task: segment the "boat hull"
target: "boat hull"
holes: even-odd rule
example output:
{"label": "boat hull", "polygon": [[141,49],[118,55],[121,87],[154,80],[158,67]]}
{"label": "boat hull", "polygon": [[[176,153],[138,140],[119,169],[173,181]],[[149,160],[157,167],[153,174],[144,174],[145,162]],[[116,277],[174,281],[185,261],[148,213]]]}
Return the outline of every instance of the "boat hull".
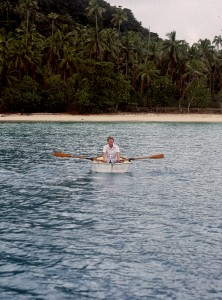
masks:
{"label": "boat hull", "polygon": [[91,166],[91,168],[92,172],[103,173],[128,173],[130,169],[130,167],[132,163],[128,160],[124,160],[123,162],[117,163],[108,163],[101,161],[100,162],[100,158],[96,158],[98,159],[92,161]]}

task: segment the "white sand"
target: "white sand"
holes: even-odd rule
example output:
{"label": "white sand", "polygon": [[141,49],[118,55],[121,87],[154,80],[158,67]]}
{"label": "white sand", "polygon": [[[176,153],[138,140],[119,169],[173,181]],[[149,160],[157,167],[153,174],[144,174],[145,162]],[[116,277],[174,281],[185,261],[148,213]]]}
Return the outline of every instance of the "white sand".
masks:
{"label": "white sand", "polygon": [[101,114],[97,115],[93,114],[85,115],[59,114],[0,114],[0,122],[183,122],[218,123],[222,123],[222,114],[164,114],[142,113],[122,113],[118,114]]}

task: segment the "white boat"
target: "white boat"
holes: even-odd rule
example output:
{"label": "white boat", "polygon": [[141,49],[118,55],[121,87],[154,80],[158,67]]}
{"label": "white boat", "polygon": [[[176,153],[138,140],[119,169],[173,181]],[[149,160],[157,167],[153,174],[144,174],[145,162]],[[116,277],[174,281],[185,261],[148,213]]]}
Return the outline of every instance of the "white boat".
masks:
{"label": "white boat", "polygon": [[107,173],[125,173],[129,172],[131,164],[133,164],[127,159],[123,158],[122,157],[121,162],[113,163],[108,163],[104,162],[102,157],[96,157],[98,158],[94,158],[91,163],[91,168],[92,172]]}

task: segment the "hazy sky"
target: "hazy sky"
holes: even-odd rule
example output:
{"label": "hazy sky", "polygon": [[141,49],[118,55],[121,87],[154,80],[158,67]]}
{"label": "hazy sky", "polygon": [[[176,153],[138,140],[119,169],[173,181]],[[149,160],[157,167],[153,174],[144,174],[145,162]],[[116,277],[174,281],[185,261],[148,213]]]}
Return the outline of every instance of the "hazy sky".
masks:
{"label": "hazy sky", "polygon": [[215,36],[222,35],[222,0],[105,0],[113,6],[122,6],[122,8],[129,8],[132,12],[137,20],[137,21],[141,22],[143,27],[150,28],[150,31],[158,34],[160,38],[166,39],[166,34],[172,31],[176,31],[176,38],[185,40],[191,44],[199,41],[197,40],[208,38],[212,42]]}

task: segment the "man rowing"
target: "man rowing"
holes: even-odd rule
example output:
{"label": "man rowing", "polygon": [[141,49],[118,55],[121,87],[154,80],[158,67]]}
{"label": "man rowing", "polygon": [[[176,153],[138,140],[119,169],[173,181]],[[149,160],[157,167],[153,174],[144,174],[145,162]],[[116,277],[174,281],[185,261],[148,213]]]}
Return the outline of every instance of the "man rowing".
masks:
{"label": "man rowing", "polygon": [[118,145],[114,143],[114,138],[112,136],[108,136],[107,139],[107,143],[103,148],[103,159],[105,162],[112,163],[120,162],[120,150]]}

